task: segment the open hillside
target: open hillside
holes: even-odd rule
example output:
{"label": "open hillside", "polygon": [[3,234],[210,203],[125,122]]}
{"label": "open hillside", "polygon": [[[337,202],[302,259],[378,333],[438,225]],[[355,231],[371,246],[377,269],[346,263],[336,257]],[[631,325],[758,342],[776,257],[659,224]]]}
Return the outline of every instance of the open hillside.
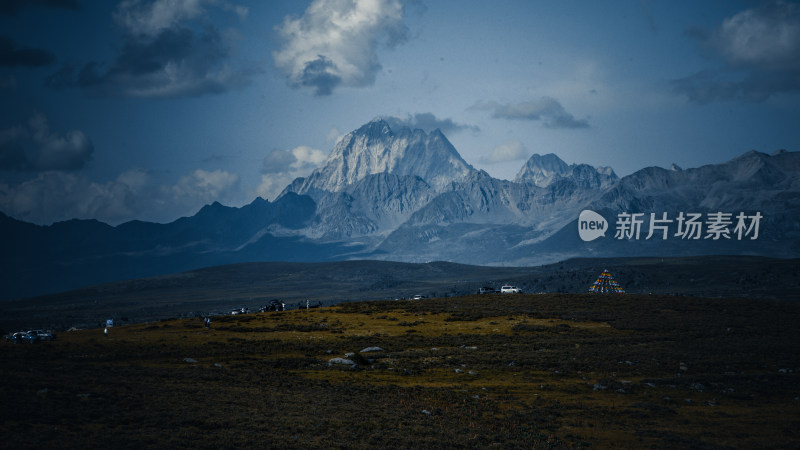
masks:
{"label": "open hillside", "polygon": [[607,268],[628,293],[683,295],[711,297],[740,297],[795,301],[800,299],[800,264],[798,260],[742,256],[704,256],[677,258],[581,258],[537,267],[485,267],[442,262],[419,264],[381,261],[351,261],[320,263],[251,263],[227,265],[168,275],[98,285],[59,294],[0,303],[0,329],[8,331],[35,328],[63,330],[73,327],[98,327],[109,318],[128,323],[174,318],[227,314],[233,309],[244,307],[256,312],[272,300],[281,300],[290,308],[319,304],[327,306],[345,302],[382,299],[399,299],[422,295],[426,297],[447,297],[472,294],[485,285],[498,290],[504,283],[514,285],[529,293],[583,293],[603,270]]}
{"label": "open hillside", "polygon": [[350,303],[335,307],[219,317],[206,329],[202,319],[177,319],[111,328],[106,336],[98,329],[59,333],[55,341],[16,345],[0,341],[0,403],[0,433],[7,448],[167,447],[174,448],[660,448],[797,448],[800,438],[800,303],[745,299],[715,299],[653,295],[527,294]]}

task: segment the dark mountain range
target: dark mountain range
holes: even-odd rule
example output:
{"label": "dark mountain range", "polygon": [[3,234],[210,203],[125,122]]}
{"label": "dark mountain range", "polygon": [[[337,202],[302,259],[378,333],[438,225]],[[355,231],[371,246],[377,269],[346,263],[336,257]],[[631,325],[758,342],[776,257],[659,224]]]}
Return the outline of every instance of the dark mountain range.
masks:
{"label": "dark mountain range", "polygon": [[[3,283],[2,300],[61,291],[98,283],[171,273],[223,264],[263,261],[302,261],[311,262],[370,259],[412,262],[443,261],[484,265],[540,265],[574,257],[671,256],[722,254],[798,257],[800,248],[800,153],[782,151],[771,155],[752,151],[725,163],[684,170],[649,167],[619,179],[612,169],[565,163],[553,154],[531,156],[514,181],[498,180],[466,163],[441,131],[392,130],[384,120],[374,120],[340,139],[325,164],[307,177],[296,179],[273,203],[259,198],[239,209],[215,203],[202,208],[197,214],[166,224],[133,221],[114,227],[92,220],[73,220],[40,227],[0,214],[0,231],[6,239],[0,262]],[[578,234],[578,216],[586,208],[603,216],[605,235],[585,242]],[[685,218],[699,213],[700,236],[682,234]],[[629,214],[641,214],[638,234],[629,233],[624,222]],[[651,213],[656,220],[650,238]],[[724,215],[713,224],[716,212]],[[621,226],[626,234],[615,237]],[[710,233],[715,227],[725,232]]]}

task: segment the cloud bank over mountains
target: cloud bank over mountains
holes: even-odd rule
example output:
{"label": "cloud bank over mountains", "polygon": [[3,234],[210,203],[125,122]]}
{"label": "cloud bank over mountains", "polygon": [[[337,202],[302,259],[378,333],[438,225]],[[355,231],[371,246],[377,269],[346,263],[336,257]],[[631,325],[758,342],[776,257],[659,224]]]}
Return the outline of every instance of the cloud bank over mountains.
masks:
{"label": "cloud bank over mountains", "polygon": [[74,219],[97,219],[113,225],[128,221],[133,217],[143,220],[158,221],[165,217],[177,218],[194,214],[200,206],[217,201],[229,203],[236,202],[241,195],[240,179],[238,175],[222,170],[209,171],[198,169],[180,177],[174,184],[163,184],[152,171],[133,169],[105,182],[92,181],[83,173],[52,171],[41,172],[35,177],[16,185],[0,182],[0,210],[22,220],[34,223],[43,224]]}
{"label": "cloud bank over mountains", "polygon": [[16,171],[30,171],[34,172],[51,170],[72,171],[82,169],[90,159],[94,151],[94,147],[91,141],[81,130],[71,130],[62,135],[50,131],[47,117],[43,114],[38,113],[29,119],[28,124],[15,126],[0,131],[0,169]]}
{"label": "cloud bank over mountains", "polygon": [[514,140],[494,147],[490,154],[482,158],[480,162],[487,164],[493,164],[511,161],[525,160],[530,156],[525,146],[519,141]]}
{"label": "cloud bank over mountains", "polygon": [[411,0],[323,0],[252,2],[241,0],[116,0],[107,3],[70,0],[6,0],[0,5],[0,211],[41,224],[80,216],[115,223],[138,218],[166,223],[216,200],[239,207],[259,196],[273,201],[286,185],[320,167],[346,131],[379,114],[394,129],[440,130],[456,144],[466,160],[501,180],[512,179],[518,164],[535,151],[598,165],[615,164],[622,176],[644,166],[678,164],[689,168],[725,160],[749,149],[785,148],[796,142],[800,78],[800,3],[780,0],[745,3],[620,5],[614,12],[593,3],[579,8],[530,2],[426,2]]}
{"label": "cloud bank over mountains", "polygon": [[305,176],[324,163],[327,157],[327,153],[308,146],[300,146],[290,150],[283,150],[277,149],[273,150],[263,159],[261,171],[261,181],[256,190],[256,195],[266,199],[275,199],[288,184],[296,178]]}
{"label": "cloud bank over mountains", "polygon": [[406,127],[412,129],[421,129],[428,132],[438,129],[445,134],[468,130],[476,133],[480,131],[478,126],[457,123],[449,118],[438,118],[432,113],[417,113],[413,114],[407,114],[406,117],[388,116],[380,117],[387,122],[393,129],[398,129]]}

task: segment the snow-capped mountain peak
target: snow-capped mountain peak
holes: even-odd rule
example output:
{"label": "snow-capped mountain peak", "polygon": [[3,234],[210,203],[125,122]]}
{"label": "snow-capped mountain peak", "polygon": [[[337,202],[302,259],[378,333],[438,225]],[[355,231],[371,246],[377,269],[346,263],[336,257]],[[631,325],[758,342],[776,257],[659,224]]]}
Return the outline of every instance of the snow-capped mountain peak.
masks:
{"label": "snow-capped mountain peak", "polygon": [[550,153],[545,155],[533,154],[517,174],[515,181],[519,183],[530,183],[543,188],[548,186],[561,179],[567,178],[572,179],[588,187],[595,187],[608,184],[618,178],[610,167],[601,167],[597,168],[584,164],[573,164],[569,165],[554,154]]}
{"label": "snow-capped mountain peak", "polygon": [[446,137],[437,129],[428,134],[422,130],[405,128],[393,131],[387,122],[381,119],[375,119],[356,130],[347,134],[337,143],[323,166],[317,169],[308,177],[292,184],[291,189],[301,194],[319,192],[339,192],[371,175],[386,173],[402,176],[417,176],[436,189],[444,188],[452,182],[462,180],[476,169],[466,163]]}

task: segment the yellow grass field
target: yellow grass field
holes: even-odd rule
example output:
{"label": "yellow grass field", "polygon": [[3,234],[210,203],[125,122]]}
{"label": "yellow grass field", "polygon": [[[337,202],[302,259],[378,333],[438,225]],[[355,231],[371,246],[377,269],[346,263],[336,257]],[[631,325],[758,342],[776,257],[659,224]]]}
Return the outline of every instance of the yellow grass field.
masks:
{"label": "yellow grass field", "polygon": [[[62,333],[52,342],[0,345],[3,416],[0,425],[4,448],[168,447],[191,448],[621,448],[797,448],[800,441],[800,305],[790,302],[630,295],[547,294],[473,296],[444,299],[351,303],[328,308],[214,317],[210,329],[199,319],[171,320],[111,328],[107,337],[100,328]],[[349,360],[354,364],[330,362],[336,358]]]}

